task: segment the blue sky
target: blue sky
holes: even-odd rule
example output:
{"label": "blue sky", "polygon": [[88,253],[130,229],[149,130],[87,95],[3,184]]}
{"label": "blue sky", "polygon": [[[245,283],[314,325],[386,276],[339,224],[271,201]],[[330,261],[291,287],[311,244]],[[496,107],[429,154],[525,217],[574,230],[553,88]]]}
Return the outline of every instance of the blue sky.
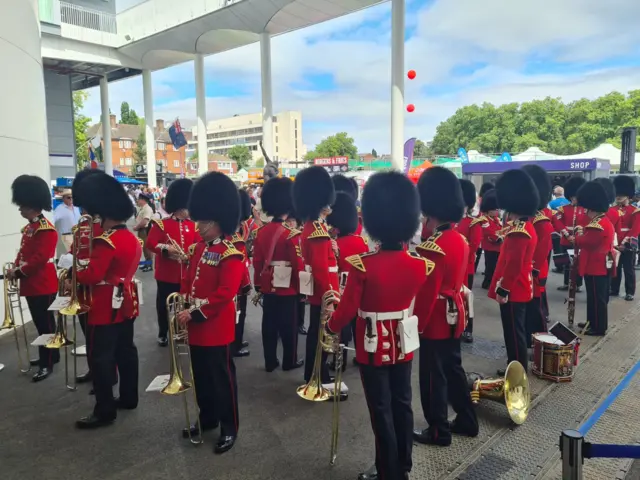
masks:
{"label": "blue sky", "polygon": [[[405,70],[416,69],[418,78],[405,84],[405,103],[415,104],[415,113],[405,113],[406,135],[428,140],[432,138],[437,125],[462,106],[486,101],[499,104],[554,96],[569,101],[584,97],[593,98],[613,90],[626,91],[640,87],[640,30],[635,26],[640,14],[640,3],[627,0],[539,0],[535,2],[503,0],[407,0]],[[346,131],[353,136],[360,151],[388,152],[390,140],[390,2],[386,3],[328,22],[274,38],[272,44],[274,111],[301,110],[303,118],[303,139],[310,149],[323,138],[339,131]],[[261,109],[259,45],[255,44],[206,58],[207,119],[257,112]],[[195,93],[192,62],[153,73],[155,117],[169,120],[179,115],[184,125],[193,125],[195,117]],[[126,100],[142,114],[142,83],[139,77],[110,85],[111,109],[118,113],[120,101]],[[85,112],[94,118],[99,118],[99,93],[93,90]],[[118,9],[122,10],[139,0],[118,0]]]}

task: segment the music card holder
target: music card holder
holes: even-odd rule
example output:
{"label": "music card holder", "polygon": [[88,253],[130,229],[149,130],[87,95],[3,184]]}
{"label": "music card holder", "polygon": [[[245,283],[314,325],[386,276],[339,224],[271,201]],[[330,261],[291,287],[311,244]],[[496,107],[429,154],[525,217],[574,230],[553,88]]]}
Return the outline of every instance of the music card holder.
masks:
{"label": "music card holder", "polygon": [[305,265],[305,270],[299,272],[299,285],[300,293],[304,295],[311,296],[313,295],[314,286],[313,279],[311,271],[311,267]]}
{"label": "music card holder", "polygon": [[70,304],[70,297],[62,296],[56,296],[56,297],[49,307],[48,306],[48,311],[56,311],[56,312]]}
{"label": "music card holder", "polygon": [[398,322],[398,334],[400,338],[400,344],[401,352],[406,355],[418,349],[420,345],[418,327],[418,318],[416,315],[412,315],[407,318],[404,318]]}
{"label": "music card holder", "polygon": [[148,392],[160,392],[168,385],[170,378],[170,374],[160,375],[154,378],[145,391]]}
{"label": "music card holder", "polygon": [[43,334],[37,337],[31,344],[32,346],[39,347],[43,347],[47,345],[53,338],[55,335],[55,333],[49,333],[47,334]]}
{"label": "music card holder", "polygon": [[291,284],[292,267],[290,266],[277,265],[272,267],[273,269],[272,286],[275,288],[290,288]]}
{"label": "music card holder", "polygon": [[138,279],[134,277],[134,283],[137,289],[137,291],[138,301],[140,306],[144,305],[143,294],[143,286],[142,282]]}
{"label": "music card holder", "polygon": [[578,336],[566,326],[558,322],[549,328],[549,333],[553,334],[556,337],[566,345],[569,345],[577,340]]}

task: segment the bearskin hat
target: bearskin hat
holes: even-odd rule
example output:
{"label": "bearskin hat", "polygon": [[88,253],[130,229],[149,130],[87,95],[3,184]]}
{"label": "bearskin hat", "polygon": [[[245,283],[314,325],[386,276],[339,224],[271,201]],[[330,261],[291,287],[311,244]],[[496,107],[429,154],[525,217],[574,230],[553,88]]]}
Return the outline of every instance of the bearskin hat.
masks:
{"label": "bearskin hat", "polygon": [[352,182],[356,198],[356,200],[358,199],[359,195],[359,186],[357,181],[354,177],[350,177],[350,181]]}
{"label": "bearskin hat", "polygon": [[583,177],[573,176],[566,181],[564,185],[564,194],[565,198],[570,200],[577,195],[577,193],[581,186],[585,184],[586,180]]}
{"label": "bearskin hat", "polygon": [[489,182],[486,182],[481,185],[478,195],[482,198],[489,191],[495,189],[495,187],[493,183]]}
{"label": "bearskin hat", "polygon": [[613,182],[609,178],[603,177],[599,177],[593,180],[603,186],[607,195],[609,201],[609,205],[615,203],[616,193],[615,188]]}
{"label": "bearskin hat", "polygon": [[296,176],[293,188],[293,201],[296,211],[304,220],[317,219],[323,209],[333,204],[335,200],[335,192],[334,185],[329,174],[323,167],[317,166],[313,166],[301,170]]}
{"label": "bearskin hat", "polygon": [[606,189],[604,187],[601,183],[594,181],[588,181],[577,191],[577,199],[578,205],[586,209],[601,213],[606,212],[609,208],[610,204]]}
{"label": "bearskin hat", "polygon": [[499,209],[498,204],[497,197],[494,189],[492,189],[485,193],[485,194],[482,198],[480,205],[480,212],[485,213],[490,211]]}
{"label": "bearskin hat", "polygon": [[533,180],[526,172],[520,169],[515,169],[506,171],[502,173],[496,182],[496,194],[499,207],[509,213],[524,216],[534,216],[540,203],[538,192]]}
{"label": "bearskin hat", "polygon": [[465,204],[460,182],[453,172],[443,167],[431,167],[422,173],[418,182],[418,190],[423,214],[428,217],[433,217],[444,222],[458,222],[464,215]]}
{"label": "bearskin hat", "polygon": [[635,184],[633,178],[625,175],[618,175],[613,179],[613,183],[615,187],[616,196],[625,196],[631,198],[635,195]]}
{"label": "bearskin hat", "polygon": [[470,180],[464,179],[460,179],[460,183],[462,190],[464,203],[468,209],[473,209],[476,203],[476,189],[474,184]]}
{"label": "bearskin hat", "polygon": [[172,214],[179,210],[186,209],[188,205],[190,192],[193,187],[193,181],[186,178],[180,178],[182,179],[177,179],[171,182],[168,189],[165,200],[165,211]]}
{"label": "bearskin hat", "polygon": [[82,182],[81,186],[82,192],[91,192],[91,195],[82,194],[83,207],[90,215],[94,216],[98,215],[103,219],[109,219],[119,221],[126,221],[134,215],[134,207],[129,196],[126,192],[122,184],[115,178],[107,174],[101,175],[92,175],[85,178]]}
{"label": "bearskin hat", "polygon": [[358,214],[354,199],[346,192],[338,192],[336,195],[336,200],[332,206],[332,212],[327,218],[327,223],[338,230],[341,235],[347,235],[355,232],[358,226]]}
{"label": "bearskin hat", "polygon": [[72,196],[73,204],[79,208],[83,208],[83,189],[86,193],[86,189],[81,188],[82,181],[86,178],[93,175],[98,174],[106,174],[102,171],[97,169],[84,169],[77,172],[72,184]]}
{"label": "bearskin hat", "polygon": [[241,203],[237,187],[229,177],[222,173],[213,171],[205,174],[196,181],[191,192],[188,208],[191,218],[195,221],[212,221],[218,224],[223,234],[230,235],[236,232],[239,223]]}
{"label": "bearskin hat", "polygon": [[244,221],[250,218],[252,214],[252,206],[251,199],[248,193],[244,190],[239,190],[240,204],[240,222]]}
{"label": "bearskin hat", "polygon": [[35,175],[19,175],[13,182],[11,186],[12,192],[12,203],[20,207],[26,207],[34,210],[47,211],[51,211],[52,207],[52,196],[51,191],[45,180]]}
{"label": "bearskin hat", "polygon": [[293,210],[292,195],[294,182],[289,177],[279,177],[268,180],[264,185],[261,195],[261,208],[268,216],[277,217],[287,214],[291,214]]}
{"label": "bearskin hat", "polygon": [[351,178],[349,178],[341,174],[337,174],[332,176],[332,181],[336,192],[344,192],[351,196],[355,201],[358,197],[358,193],[357,182],[355,185]]}
{"label": "bearskin hat", "polygon": [[362,198],[362,211],[364,227],[369,235],[374,239],[382,243],[393,243],[408,242],[412,238],[419,226],[420,208],[420,199],[415,187],[409,178],[398,172],[391,171],[377,173],[371,176],[364,188]]}
{"label": "bearskin hat", "polygon": [[551,180],[546,170],[538,165],[533,164],[529,165],[526,165],[522,168],[532,179],[538,191],[539,201],[538,209],[544,209],[548,204],[551,198],[552,190]]}

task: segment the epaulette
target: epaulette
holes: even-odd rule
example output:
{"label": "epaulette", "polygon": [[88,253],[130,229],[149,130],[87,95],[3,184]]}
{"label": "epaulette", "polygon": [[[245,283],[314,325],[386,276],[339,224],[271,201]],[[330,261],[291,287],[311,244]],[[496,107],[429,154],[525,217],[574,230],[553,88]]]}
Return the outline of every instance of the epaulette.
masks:
{"label": "epaulette", "polygon": [[443,234],[440,232],[436,232],[424,242],[417,246],[416,249],[420,248],[421,250],[433,252],[443,255],[445,255],[445,253],[439,245],[437,245],[436,240]]}
{"label": "epaulette", "polygon": [[283,226],[289,233],[288,237],[287,235],[287,240],[291,239],[298,235],[302,233],[301,231],[297,229],[292,227],[285,223],[282,223]]}
{"label": "epaulette", "polygon": [[585,228],[590,228],[600,230],[604,230],[603,226],[599,223],[600,218],[594,218],[590,223],[585,226]]}
{"label": "epaulette", "polygon": [[234,244],[239,243],[244,243],[244,238],[239,232],[235,232],[232,236],[231,238],[231,242]]}
{"label": "epaulette", "polygon": [[351,265],[358,270],[362,272],[366,272],[366,270],[363,262],[360,256],[361,255],[355,254],[357,255],[352,255],[346,258],[345,260]]}
{"label": "epaulette", "polygon": [[55,230],[55,227],[45,218],[41,218],[39,221],[38,226],[35,231],[38,232],[38,231],[49,230]]}
{"label": "epaulette", "polygon": [[113,230],[109,230],[98,236],[94,238],[97,240],[102,240],[104,241],[113,248],[116,249],[115,244],[111,241],[109,237],[116,231]]}
{"label": "epaulette", "polygon": [[435,262],[434,262],[419,255],[418,253],[414,252],[409,252],[409,255],[414,258],[422,260],[425,262],[426,270],[426,275],[430,275],[433,271],[435,267]]}
{"label": "epaulette", "polygon": [[540,221],[550,221],[549,217],[545,215],[542,211],[538,211],[535,216],[532,222],[534,224],[535,224]]}
{"label": "epaulette", "polygon": [[250,238],[254,239],[256,238],[258,233],[265,225],[262,225],[255,229],[250,232]]}
{"label": "epaulette", "polygon": [[486,221],[486,217],[483,215],[480,216],[475,218],[471,221],[470,226],[471,227],[479,223]]}
{"label": "epaulette", "polygon": [[164,231],[164,227],[163,220],[159,219],[152,219],[151,222],[157,224],[157,225],[160,229],[160,230]]}
{"label": "epaulette", "polygon": [[524,222],[519,221],[515,220],[509,229],[506,233],[505,236],[521,233],[525,235],[529,238],[531,238],[531,236],[525,227],[526,223]]}
{"label": "epaulette", "polygon": [[77,226],[79,225],[73,225],[71,229],[71,233],[74,234],[76,233],[79,227]]}
{"label": "epaulette", "polygon": [[308,238],[310,239],[323,238],[330,238],[330,237],[326,229],[322,223],[318,221],[313,221],[314,231],[310,234]]}
{"label": "epaulette", "polygon": [[224,241],[222,242],[227,248],[223,253],[220,258],[220,262],[221,261],[231,256],[238,255],[244,258],[244,257],[243,253],[236,249],[234,245],[230,242],[226,240],[222,240]]}

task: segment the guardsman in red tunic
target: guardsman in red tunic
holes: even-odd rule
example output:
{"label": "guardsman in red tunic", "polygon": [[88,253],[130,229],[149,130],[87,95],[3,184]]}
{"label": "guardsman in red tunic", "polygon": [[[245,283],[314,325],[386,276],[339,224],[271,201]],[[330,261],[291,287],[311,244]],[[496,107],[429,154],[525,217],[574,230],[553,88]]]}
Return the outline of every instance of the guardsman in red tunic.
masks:
{"label": "guardsman in red tunic", "polygon": [[[189,307],[178,314],[178,322],[188,325],[188,337],[202,430],[211,430],[220,425],[220,436],[214,448],[215,453],[224,453],[234,446],[238,433],[239,425],[238,394],[235,365],[231,345],[235,336],[236,312],[235,298],[242,282],[245,271],[244,255],[224,237],[235,233],[239,222],[241,205],[237,188],[230,178],[220,172],[208,172],[194,184],[189,203],[189,211],[193,220],[197,222],[202,240],[196,244],[181,290],[185,296]],[[191,428],[191,435],[197,435],[197,428],[194,424]],[[189,432],[184,429],[183,436],[188,438]]]}
{"label": "guardsman in red tunic", "polygon": [[[331,206],[335,200],[335,191],[333,182],[327,171],[318,165],[301,170],[297,175],[293,187],[293,196],[295,212],[304,222],[301,238],[301,249],[305,272],[300,272],[300,293],[306,293],[310,307],[310,321],[306,344],[306,350],[304,379],[307,383],[311,376],[315,359],[316,346],[318,341],[322,298],[325,292],[339,289],[337,260],[325,222],[326,217],[331,213]],[[321,381],[328,388],[333,388],[326,362],[327,353],[323,351]],[[341,396],[346,399],[346,394]]]}
{"label": "guardsman in red tunic", "polygon": [[481,288],[488,290],[492,280],[498,260],[503,239],[501,232],[503,227],[497,202],[495,191],[490,191],[483,196],[480,205],[480,210],[485,219],[482,225],[482,229],[483,236],[481,246],[485,259],[485,266],[484,277]]}
{"label": "guardsman in red tunic", "polygon": [[[475,437],[478,433],[478,422],[471,400],[461,356],[461,336],[464,330],[468,311],[463,291],[468,269],[470,252],[466,239],[451,226],[463,217],[465,206],[461,186],[454,173],[444,167],[433,167],[423,172],[418,183],[422,211],[433,234],[426,241],[416,247],[416,252],[436,266],[416,299],[415,312],[419,319],[420,343],[420,368],[419,377],[421,402],[428,428],[414,431],[414,439],[420,443],[447,446],[451,444],[453,433]],[[451,425],[448,420],[448,402],[457,414]]]}
{"label": "guardsman in red tunic", "polygon": [[[573,240],[574,236],[573,231],[574,226],[584,226],[589,220],[584,213],[583,209],[577,205],[576,195],[578,190],[586,181],[583,177],[570,177],[564,185],[564,196],[572,203],[559,207],[556,212],[553,222],[554,230],[561,235],[560,246],[564,254],[557,263],[564,265],[564,282],[562,286],[558,287],[558,290],[567,291],[569,287],[569,280],[572,260],[569,255],[568,250],[574,249]],[[582,285],[582,277],[577,277],[577,291],[580,293]]]}
{"label": "guardsman in red tunic", "polygon": [[576,237],[576,244],[579,248],[578,266],[580,275],[584,276],[587,300],[587,322],[577,324],[581,328],[588,327],[584,334],[591,335],[605,335],[608,327],[608,306],[610,282],[610,271],[614,268],[612,252],[614,236],[614,229],[606,213],[609,208],[609,197],[603,185],[592,181],[586,183],[578,192],[578,204],[584,208],[591,221],[583,228],[578,229]]}
{"label": "guardsman in red tunic", "polygon": [[[496,183],[496,193],[499,207],[506,212],[509,225],[504,234],[504,241],[497,266],[488,295],[499,303],[508,362],[519,361],[526,370],[528,366],[526,330],[526,307],[533,297],[533,258],[537,240],[536,232],[532,222],[540,203],[537,188],[529,175],[522,170],[510,170],[503,173]],[[498,375],[504,375],[505,369],[498,369]]]}
{"label": "guardsman in red tunic", "polygon": [[552,235],[555,230],[550,217],[545,210],[550,200],[552,192],[551,181],[547,172],[541,167],[537,165],[527,165],[522,168],[532,179],[537,189],[539,200],[538,210],[532,220],[537,238],[533,259],[533,299],[527,304],[526,313],[526,332],[527,346],[532,347],[532,333],[547,332],[548,310],[544,295],[549,271],[549,260],[552,249]]}
{"label": "guardsman in red tunic", "polygon": [[[116,418],[118,409],[136,409],[138,402],[138,355],[134,340],[134,321],[139,313],[139,301],[134,278],[142,252],[141,244],[136,236],[127,229],[125,222],[134,215],[134,208],[122,185],[113,177],[103,174],[88,176],[82,183],[82,189],[91,192],[91,196],[83,197],[83,206],[91,216],[100,216],[104,233],[93,239],[92,253],[86,264],[77,270],[78,283],[92,287],[92,301],[88,315],[90,334],[87,348],[95,395],[96,403],[92,414],[77,421],[76,426],[82,429],[93,429],[111,424]],[[119,399],[114,399],[112,387],[116,365],[119,373]]]}
{"label": "guardsman in red tunic", "polygon": [[[477,203],[479,207],[482,205],[482,200],[487,193],[495,188],[491,182],[486,182],[482,184],[478,193],[478,198]],[[483,253],[483,249],[482,247],[477,250],[475,257],[475,262],[474,266],[476,271],[478,270],[478,266],[480,261],[480,259]],[[483,214],[482,210],[480,210],[480,214]]]}
{"label": "guardsman in red tunic", "polygon": [[[15,268],[7,272],[8,280],[19,280],[20,296],[26,297],[29,310],[39,335],[54,333],[55,323],[53,312],[47,310],[55,298],[58,288],[58,282],[54,260],[58,236],[54,226],[42,215],[42,211],[51,211],[52,203],[50,189],[42,178],[30,175],[21,175],[12,182],[12,202],[18,206],[21,216],[30,222],[22,229],[22,237],[19,250],[15,262]],[[35,383],[48,377],[53,370],[53,365],[59,362],[59,350],[39,347],[39,358],[31,361],[31,365],[40,367],[38,371],[32,378]]]}
{"label": "guardsman in red tunic", "polygon": [[614,228],[614,233],[616,229],[622,213],[617,207],[616,202],[616,192],[615,187],[611,179],[604,177],[599,177],[593,180],[600,184],[604,189],[606,193],[609,206],[605,214],[610,221]]}
{"label": "guardsman in red tunic", "polygon": [[616,192],[616,202],[620,218],[616,226],[617,245],[616,249],[620,252],[616,274],[611,283],[611,296],[618,296],[623,273],[624,273],[625,300],[632,301],[634,297],[636,285],[635,280],[634,256],[638,249],[638,236],[640,232],[640,210],[629,203],[634,194],[635,186],[632,176],[617,175],[613,181]]}
{"label": "guardsman in red tunic", "polygon": [[166,307],[166,299],[173,293],[180,291],[181,282],[188,265],[188,254],[190,247],[199,241],[194,221],[190,220],[187,209],[189,196],[194,183],[189,179],[176,179],[169,186],[165,200],[165,210],[170,216],[160,220],[152,219],[151,227],[145,243],[145,248],[155,253],[155,262],[154,277],[157,284],[156,305],[158,328],[158,344],[163,347],[168,346],[168,313]]}
{"label": "guardsman in red tunic", "polygon": [[409,242],[419,225],[419,200],[415,188],[409,179],[396,171],[374,174],[365,185],[362,201],[365,230],[381,245],[377,251],[345,257],[345,262],[350,265],[345,289],[340,302],[328,323],[328,332],[338,334],[356,318],[355,346],[364,390],[375,439],[376,458],[375,467],[359,476],[359,480],[405,480],[412,467],[412,437],[413,423],[411,377],[413,353],[418,344],[418,321],[412,314],[415,299],[433,268],[433,263],[405,250],[403,244]]}
{"label": "guardsman in red tunic", "polygon": [[282,369],[287,371],[302,367],[303,361],[298,358],[297,348],[298,344],[298,314],[299,310],[298,281],[299,272],[303,269],[300,247],[300,231],[292,227],[286,222],[293,209],[291,195],[294,183],[288,178],[278,177],[269,180],[264,186],[261,197],[263,210],[273,220],[259,229],[254,244],[254,284],[257,291],[262,293],[263,305],[262,328],[262,338],[266,372],[272,372],[281,364],[277,356],[278,336],[281,340],[283,353]]}

